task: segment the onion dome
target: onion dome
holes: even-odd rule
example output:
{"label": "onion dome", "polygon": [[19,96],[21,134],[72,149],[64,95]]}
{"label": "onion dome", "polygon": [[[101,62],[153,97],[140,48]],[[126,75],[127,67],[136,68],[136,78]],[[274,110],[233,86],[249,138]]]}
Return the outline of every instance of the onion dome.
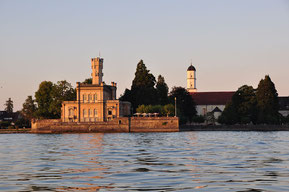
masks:
{"label": "onion dome", "polygon": [[187,71],[196,71],[195,67],[191,64],[188,68]]}

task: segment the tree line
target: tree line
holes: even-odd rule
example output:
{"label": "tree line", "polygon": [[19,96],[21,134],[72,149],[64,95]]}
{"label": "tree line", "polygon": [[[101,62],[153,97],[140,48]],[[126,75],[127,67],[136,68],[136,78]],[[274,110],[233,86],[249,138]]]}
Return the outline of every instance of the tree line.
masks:
{"label": "tree line", "polygon": [[196,108],[195,104],[190,95],[185,88],[181,87],[173,87],[170,93],[168,87],[163,76],[159,75],[156,81],[155,77],[147,68],[143,61],[144,60],[140,60],[136,68],[135,76],[130,89],[125,89],[124,93],[121,95],[120,100],[124,101],[128,101],[132,103],[133,112],[146,113],[158,113],[164,116],[171,116],[175,115],[175,111],[174,107],[176,98],[177,113],[180,120],[183,123],[192,121],[196,115]]}
{"label": "tree line", "polygon": [[258,85],[257,89],[255,89],[251,86],[245,85],[241,86],[235,93],[232,98],[231,102],[228,103],[225,108],[218,120],[219,123],[224,124],[250,124],[248,123],[257,124],[280,124],[289,122],[289,117],[285,118],[279,112],[279,107],[278,94],[274,84],[268,74],[264,79],[261,79]]}

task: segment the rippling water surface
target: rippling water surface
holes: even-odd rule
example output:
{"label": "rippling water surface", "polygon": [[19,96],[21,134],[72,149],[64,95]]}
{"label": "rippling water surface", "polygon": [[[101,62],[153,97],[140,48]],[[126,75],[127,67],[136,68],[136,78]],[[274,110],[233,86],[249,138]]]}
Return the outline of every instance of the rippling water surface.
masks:
{"label": "rippling water surface", "polygon": [[289,132],[182,132],[180,133],[163,133],[79,134],[0,134],[0,191],[253,191],[289,191]]}

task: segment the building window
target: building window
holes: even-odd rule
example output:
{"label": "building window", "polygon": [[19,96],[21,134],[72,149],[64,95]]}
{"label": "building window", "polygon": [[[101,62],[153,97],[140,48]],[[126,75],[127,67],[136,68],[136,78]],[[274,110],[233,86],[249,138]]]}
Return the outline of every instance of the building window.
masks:
{"label": "building window", "polygon": [[69,116],[73,116],[74,114],[74,110],[73,109],[69,109]]}
{"label": "building window", "polygon": [[88,115],[90,118],[91,113],[90,109],[88,109]]}
{"label": "building window", "polygon": [[87,100],[86,94],[83,94],[83,102],[85,102],[86,98]]}
{"label": "building window", "polygon": [[97,111],[98,110],[94,109],[94,116],[97,116]]}
{"label": "building window", "polygon": [[108,112],[108,115],[112,115],[112,111],[110,109]]}
{"label": "building window", "polygon": [[83,109],[83,116],[87,116],[86,111],[86,109]]}
{"label": "building window", "polygon": [[89,94],[88,94],[88,101],[89,103],[91,99],[91,95]]}

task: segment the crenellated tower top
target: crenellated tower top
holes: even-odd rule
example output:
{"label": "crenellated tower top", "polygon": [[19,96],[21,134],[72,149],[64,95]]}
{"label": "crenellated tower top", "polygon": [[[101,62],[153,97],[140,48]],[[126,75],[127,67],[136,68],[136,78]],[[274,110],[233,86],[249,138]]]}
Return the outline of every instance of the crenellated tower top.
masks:
{"label": "crenellated tower top", "polygon": [[96,58],[92,58],[91,60],[92,76],[92,84],[99,85],[102,83],[103,74],[102,69],[103,71],[103,58],[98,57]]}

